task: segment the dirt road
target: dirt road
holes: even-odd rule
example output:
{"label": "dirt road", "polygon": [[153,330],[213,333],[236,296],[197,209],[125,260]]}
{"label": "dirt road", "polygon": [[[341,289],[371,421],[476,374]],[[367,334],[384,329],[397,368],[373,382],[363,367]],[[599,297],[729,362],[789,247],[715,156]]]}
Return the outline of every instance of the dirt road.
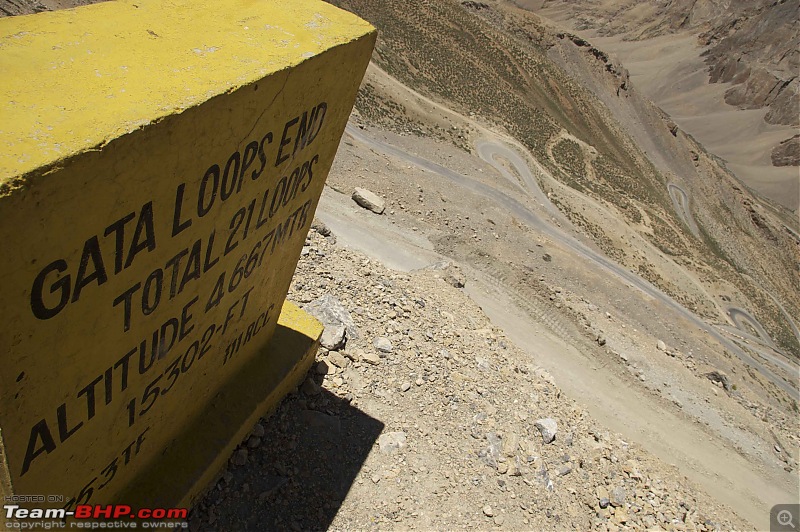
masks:
{"label": "dirt road", "polygon": [[[754,464],[719,439],[710,436],[708,430],[643,389],[629,384],[612,370],[589,358],[530,317],[515,302],[512,288],[500,287],[480,271],[466,268],[473,281],[469,285],[469,294],[507,334],[553,374],[566,393],[587,405],[594,416],[611,428],[639,442],[667,462],[674,464],[687,476],[759,527],[766,527],[769,508],[778,501],[791,500],[795,489],[790,478],[781,471],[771,471],[784,479],[778,482],[764,471],[761,464]],[[635,287],[645,297],[655,298],[666,314],[676,314],[675,322],[688,322],[702,329],[761,371],[766,369],[720,333],[644,280],[624,269],[535,213],[530,207],[490,186],[370,136],[357,127],[349,126],[347,132],[355,141],[372,149],[446,178],[455,186],[478,194],[512,212],[514,216],[573,252],[578,260],[588,261],[596,268],[602,268],[625,284]],[[402,269],[414,269],[434,262],[440,258],[420,234],[404,230],[355,211],[347,213],[348,196],[331,192],[324,197],[320,209],[320,216],[343,242]],[[503,145],[487,141],[481,144],[480,155],[510,179],[517,180],[494,159],[498,155],[514,165],[532,199],[554,218],[558,216],[541,190],[527,165],[520,166],[521,157]],[[777,384],[796,395],[796,390],[773,375]]]}

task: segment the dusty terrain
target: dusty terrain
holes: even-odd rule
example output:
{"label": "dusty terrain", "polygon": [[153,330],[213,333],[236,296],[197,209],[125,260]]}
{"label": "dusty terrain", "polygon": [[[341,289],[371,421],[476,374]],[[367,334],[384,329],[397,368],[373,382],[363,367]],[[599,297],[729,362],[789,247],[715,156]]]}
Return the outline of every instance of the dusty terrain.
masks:
{"label": "dusty terrain", "polygon": [[[290,297],[308,305],[320,297],[335,296],[349,309],[359,336],[337,351],[320,350],[317,364],[297,394],[291,396],[271,419],[264,421],[233,462],[199,508],[192,524],[201,530],[436,529],[581,529],[613,527],[727,530],[749,528],[745,521],[714,501],[679,472],[629,440],[599,424],[578,402],[568,399],[534,354],[557,348],[551,333],[541,329],[542,338],[519,349],[464,292],[449,285],[446,273],[432,269],[406,273],[389,270],[361,254],[343,249],[336,234],[326,238],[312,231]],[[555,441],[546,444],[534,423],[548,417],[558,423]],[[388,354],[376,350],[374,340],[385,337],[393,344]],[[505,296],[493,290],[483,296],[502,304]],[[466,285],[482,286],[467,274]],[[718,397],[731,400],[720,390]]]}
{"label": "dusty terrain", "polygon": [[[789,406],[796,391],[796,363],[781,356],[775,366],[757,355],[748,360],[783,381],[789,391],[780,391],[736,356],[750,353],[639,278],[602,257],[580,228],[573,227],[539,190],[538,180],[557,187],[551,174],[504,134],[430,101],[372,65],[364,85],[390,97],[413,117],[426,117],[426,125],[398,116],[393,129],[420,129],[447,122],[456,134],[449,139],[369,128],[359,112],[351,121],[317,216],[332,233],[328,239],[312,233],[290,296],[302,303],[333,294],[350,312],[361,334],[341,350],[348,363],[321,349],[320,366],[309,378],[323,385],[320,399],[314,386],[305,385],[266,427],[291,436],[296,425],[322,411],[321,426],[295,442],[300,450],[292,464],[301,464],[322,445],[326,459],[313,458],[313,469],[277,467],[272,484],[258,493],[258,504],[240,490],[252,490],[262,469],[281,460],[279,448],[249,450],[247,467],[233,466],[199,510],[195,523],[200,529],[268,522],[279,528],[478,528],[540,529],[597,528],[767,528],[770,505],[797,497],[797,415]],[[593,436],[575,449],[574,435],[560,466],[531,423],[543,416],[587,420],[637,449],[634,463],[650,462],[664,481],[684,486],[677,491],[707,498],[669,511],[673,517],[651,505],[626,501],[621,519],[600,506],[600,496],[615,488],[614,473],[603,473],[604,480],[572,464],[598,445]],[[358,207],[348,196],[356,186],[380,192],[387,202],[382,217]],[[531,398],[527,380],[531,374],[553,382],[554,394],[534,393],[541,410],[524,411]],[[605,220],[629,240],[629,254],[654,253],[622,220]],[[428,270],[442,260],[457,261],[466,284],[460,292],[447,284],[450,274]],[[705,290],[702,283],[675,264],[663,265],[685,289]],[[359,419],[359,449],[344,441],[329,442],[321,433],[350,431]],[[389,338],[397,350],[383,357],[372,342],[378,336]],[[541,464],[522,456],[527,437],[539,446]],[[326,500],[317,515],[297,511],[308,500]],[[493,441],[502,450],[506,438],[513,446],[493,461],[486,458]],[[334,465],[341,454],[357,457],[344,474]],[[483,399],[489,400],[494,423],[483,429]],[[442,319],[464,320],[453,337]],[[406,446],[392,451],[390,440],[403,432]],[[727,387],[710,380],[708,374],[727,376]],[[759,350],[758,331],[751,331],[750,348]],[[743,521],[720,522],[708,515],[726,515]],[[580,410],[581,414],[550,414],[561,408]],[[295,497],[309,484],[313,492],[298,501]],[[459,390],[474,389],[463,406]],[[603,208],[587,198],[582,209]],[[634,480],[624,489],[648,490]],[[473,138],[473,155],[462,152]],[[334,397],[345,397],[356,412]]]}
{"label": "dusty terrain", "polygon": [[[635,69],[637,47],[630,46],[630,66],[602,48],[628,45],[613,34],[602,43],[552,26],[505,2],[340,0],[334,3],[360,14],[378,27],[380,38],[303,253],[288,297],[313,310],[334,297],[348,318],[345,345],[322,348],[306,381],[272,416],[257,425],[191,515],[196,530],[441,529],[615,529],[718,530],[768,528],[770,506],[798,501],[800,332],[793,316],[800,316],[800,229],[795,211],[748,190],[683,122],[655,105],[688,88],[677,84],[659,97]],[[744,135],[786,131],[786,126],[764,123],[766,108],[730,114],[731,125],[750,112],[762,122],[741,120]],[[367,188],[385,200],[383,215],[370,212],[350,200],[355,187]],[[698,73],[696,44],[676,42],[676,50]],[[681,29],[670,24],[646,36],[642,50]],[[7,1],[5,11],[37,10],[48,6]],[[756,145],[746,156],[761,165],[770,152]],[[719,88],[694,79],[693,89]]]}

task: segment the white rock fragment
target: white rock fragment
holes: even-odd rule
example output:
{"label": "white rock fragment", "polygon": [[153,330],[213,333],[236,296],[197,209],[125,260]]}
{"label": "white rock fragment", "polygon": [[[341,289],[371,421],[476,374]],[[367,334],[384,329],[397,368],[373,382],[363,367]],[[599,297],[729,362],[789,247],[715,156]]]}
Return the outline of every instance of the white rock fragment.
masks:
{"label": "white rock fragment", "polygon": [[546,418],[542,419],[538,419],[535,423],[535,426],[539,431],[542,436],[544,444],[548,444],[554,441],[557,431],[557,424],[555,420],[551,418]]}
{"label": "white rock fragment", "polygon": [[385,209],[385,201],[369,190],[361,188],[355,188],[351,198],[359,205],[379,215],[383,213]]}

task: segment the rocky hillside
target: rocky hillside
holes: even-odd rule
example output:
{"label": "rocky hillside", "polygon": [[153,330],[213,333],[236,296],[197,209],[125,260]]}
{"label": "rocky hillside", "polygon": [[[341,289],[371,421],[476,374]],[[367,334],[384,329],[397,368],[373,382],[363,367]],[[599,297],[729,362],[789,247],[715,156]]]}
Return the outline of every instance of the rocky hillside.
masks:
{"label": "rocky hillside", "polygon": [[775,1],[771,0],[672,0],[644,3],[630,0],[619,2],[550,0],[541,4],[539,8],[552,8],[559,4],[575,13],[578,28],[596,30],[599,35],[620,35],[629,40],[640,40],[683,32],[697,33],[699,43],[707,48],[704,55],[710,74],[711,83],[729,82],[734,85],[726,91],[725,102],[743,109],[757,109],[768,107],[769,111],[764,118],[767,123],[800,126],[800,81],[797,76],[800,69],[800,34],[797,29],[800,18],[800,3],[790,0]]}
{"label": "rocky hillside", "polygon": [[464,276],[451,268],[402,274],[336,245],[336,236],[317,223],[298,267],[289,296],[320,316],[337,335],[328,337],[307,380],[270,419],[260,422],[232,458],[226,471],[192,515],[193,530],[441,530],[445,529],[568,530],[610,529],[741,530],[751,528],[734,513],[716,503],[678,473],[645,450],[598,424],[580,405],[565,397],[551,375],[511,342],[458,287]]}
{"label": "rocky hillside", "polygon": [[[800,453],[797,368],[800,348],[792,317],[800,315],[800,231],[795,214],[744,187],[712,152],[644,95],[627,66],[599,44],[500,0],[332,0],[375,24],[380,37],[288,295],[326,323],[323,345],[306,380],[269,418],[260,420],[191,514],[195,530],[448,529],[737,530],[768,527],[768,508],[797,494]],[[684,31],[707,35],[709,50],[736,32],[722,29],[721,1],[615,2],[628,9],[608,11],[613,2],[517,1],[526,8],[579,5],[596,29],[616,36],[618,21],[636,29],[636,45]],[[774,158],[791,165],[798,143],[789,140]],[[38,11],[44,4],[5,0],[5,4]],[[748,4],[736,7],[752,19]]]}
{"label": "rocky hillside", "polygon": [[[656,249],[682,262],[701,278],[718,277],[748,303],[782,347],[800,357],[800,345],[788,325],[785,315],[768,293],[777,297],[789,313],[800,314],[800,271],[797,260],[797,244],[785,225],[795,226],[791,215],[754,197],[709,153],[627,83],[627,70],[601,50],[541,24],[538,18],[522,10],[507,9],[503,2],[453,2],[337,0],[333,3],[353,11],[375,24],[380,32],[374,62],[402,82],[462,113],[501,127],[525,146],[568,189],[552,197],[573,222],[582,227],[608,255],[638,270],[651,282],[694,307],[712,309],[716,304],[688,295],[627,254],[625,242],[604,230],[603,215],[578,211],[571,203],[574,194],[591,196],[609,207],[615,216],[641,228],[640,232]],[[381,121],[378,115],[416,121],[412,129],[420,135],[431,132],[424,117],[409,116],[398,102],[374,92],[367,79],[367,92],[356,105],[363,114]],[[686,189],[697,226],[681,217],[674,207],[669,182]]]}
{"label": "rocky hillside", "polygon": [[[725,12],[725,18],[714,22],[713,27],[700,35],[701,42],[708,47],[705,60],[709,66],[712,82],[730,82],[734,85],[726,93],[726,102],[742,109],[757,109],[768,107],[769,111],[764,118],[767,123],[800,127],[800,78],[800,34],[798,27],[800,16],[800,2],[783,0],[779,2],[768,1],[756,2],[737,2]],[[800,164],[800,159],[795,159],[794,166]]]}
{"label": "rocky hillside", "polygon": [[22,15],[67,8],[96,3],[96,0],[0,0],[0,16],[11,16]]}

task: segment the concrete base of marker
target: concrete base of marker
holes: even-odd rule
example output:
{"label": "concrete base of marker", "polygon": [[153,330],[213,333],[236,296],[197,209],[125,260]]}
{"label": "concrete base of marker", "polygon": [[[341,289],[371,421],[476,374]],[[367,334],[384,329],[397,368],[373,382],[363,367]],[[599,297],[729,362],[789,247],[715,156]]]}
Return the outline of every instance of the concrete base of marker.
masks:
{"label": "concrete base of marker", "polygon": [[274,334],[266,349],[251,360],[215,396],[196,399],[207,402],[207,406],[168,447],[165,453],[141,473],[115,503],[128,505],[133,508],[176,507],[191,508],[215,478],[220,474],[231,454],[247,435],[259,419],[273,412],[284,397],[300,384],[313,363],[323,328],[317,320],[292,303],[285,302]]}

